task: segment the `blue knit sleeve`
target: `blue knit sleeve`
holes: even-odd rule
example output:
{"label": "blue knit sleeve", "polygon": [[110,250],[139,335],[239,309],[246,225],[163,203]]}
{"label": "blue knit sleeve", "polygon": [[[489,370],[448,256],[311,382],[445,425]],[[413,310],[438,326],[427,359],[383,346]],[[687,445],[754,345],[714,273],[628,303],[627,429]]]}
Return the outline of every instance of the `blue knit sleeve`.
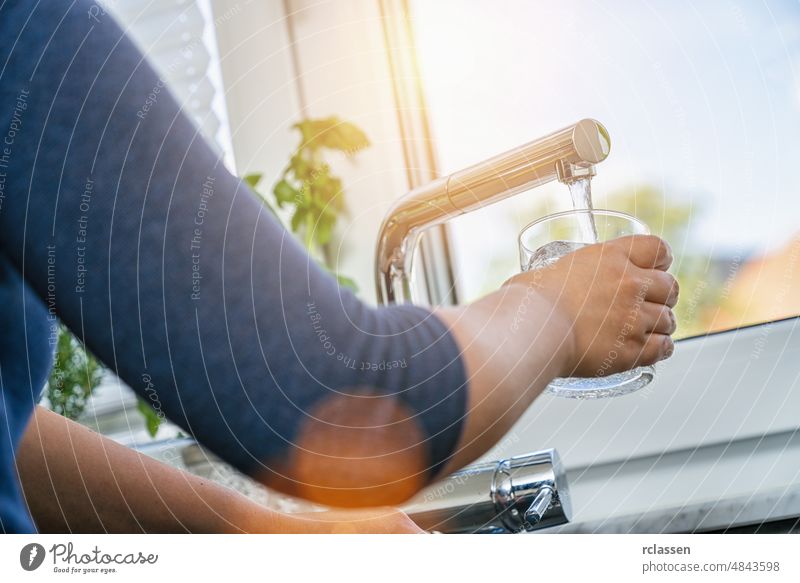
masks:
{"label": "blue knit sleeve", "polygon": [[281,474],[283,464],[318,446],[317,457],[340,455],[326,440],[303,439],[311,426],[329,427],[355,410],[362,413],[348,428],[353,441],[365,445],[389,425],[407,424],[409,440],[396,446],[424,453],[424,470],[428,478],[450,457],[457,442],[466,408],[466,378],[458,347],[444,325],[428,310],[411,306],[369,308],[320,269],[239,179],[229,173],[165,89],[153,94],[164,83],[108,15],[100,15],[88,0],[37,2],[4,2],[0,10],[0,139],[7,138],[0,156],[3,185],[0,213],[0,246],[32,288],[56,307],[58,315],[112,369],[144,398],[159,403],[166,415],[223,458],[251,475]]}

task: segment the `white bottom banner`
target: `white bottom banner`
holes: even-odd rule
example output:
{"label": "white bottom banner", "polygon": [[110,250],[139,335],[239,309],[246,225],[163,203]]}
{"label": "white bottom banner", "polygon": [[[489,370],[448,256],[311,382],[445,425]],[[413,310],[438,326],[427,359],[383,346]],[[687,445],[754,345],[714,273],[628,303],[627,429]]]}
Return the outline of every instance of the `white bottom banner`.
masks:
{"label": "white bottom banner", "polygon": [[275,579],[302,581],[403,581],[463,578],[493,582],[505,580],[538,581],[544,579],[573,581],[580,577],[595,581],[689,580],[730,581],[800,581],[800,539],[792,535],[416,535],[398,536],[346,535],[322,536],[300,535],[0,535],[0,582],[105,580],[110,582],[177,581],[270,581]]}

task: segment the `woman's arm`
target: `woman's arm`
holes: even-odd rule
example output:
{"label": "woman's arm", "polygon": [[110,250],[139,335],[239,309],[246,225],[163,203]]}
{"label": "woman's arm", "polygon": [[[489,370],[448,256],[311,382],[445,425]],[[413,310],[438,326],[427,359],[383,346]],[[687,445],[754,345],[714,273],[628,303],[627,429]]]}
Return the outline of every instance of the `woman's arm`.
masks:
{"label": "woman's arm", "polygon": [[[636,296],[628,285],[615,297],[632,257],[617,251],[600,272],[594,257],[614,245],[574,254],[575,269],[565,259],[532,289],[536,274],[524,274],[500,291],[471,306],[435,312],[414,306],[368,307],[319,268],[240,180],[231,175],[167,91],[153,92],[164,84],[111,18],[88,19],[89,0],[53,0],[47,3],[5,2],[0,11],[0,128],[15,123],[14,138],[5,155],[5,196],[0,214],[0,246],[29,284],[113,371],[221,458],[276,489],[332,505],[377,506],[403,501],[449,468],[464,464],[488,449],[553,376],[573,369],[579,361],[578,337],[606,340],[618,333],[591,314],[622,311]],[[517,312],[530,293],[533,303],[524,326],[513,329]],[[572,302],[588,297],[594,298],[589,310],[576,310]],[[642,337],[652,328],[652,315],[637,324]],[[621,357],[619,366],[635,362]]]}
{"label": "woman's arm", "polygon": [[26,500],[40,532],[59,533],[107,532],[111,533],[158,532],[227,533],[332,533],[336,532],[387,533],[422,532],[403,512],[387,508],[353,511],[309,513],[287,515],[262,507],[237,492],[182,471],[127,448],[80,425],[39,407],[29,425],[18,451],[17,465]]}

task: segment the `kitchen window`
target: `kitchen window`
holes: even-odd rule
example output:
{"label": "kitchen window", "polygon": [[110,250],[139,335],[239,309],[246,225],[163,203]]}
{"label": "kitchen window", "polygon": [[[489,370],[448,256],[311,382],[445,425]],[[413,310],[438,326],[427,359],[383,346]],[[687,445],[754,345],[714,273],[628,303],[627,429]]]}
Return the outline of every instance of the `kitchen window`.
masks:
{"label": "kitchen window", "polygon": [[109,0],[104,6],[131,37],[155,68],[166,85],[209,142],[217,147],[221,152],[230,153],[230,138],[215,33],[215,22],[210,0]]}
{"label": "kitchen window", "polygon": [[[672,2],[668,4],[614,1],[536,2],[436,1],[411,0],[418,54],[440,173],[447,174],[584,118],[593,116],[610,130],[611,156],[599,166],[592,184],[595,207],[623,210],[642,218],[654,233],[662,235],[671,243],[677,259],[672,269],[681,283],[682,297],[677,309],[679,338],[777,319],[800,314],[800,203],[795,186],[800,147],[796,137],[800,122],[800,7],[791,2]],[[554,183],[456,220],[449,225],[454,268],[461,301],[471,300],[493,289],[518,270],[516,235],[524,225],[544,214],[570,207],[567,187]]]}
{"label": "kitchen window", "polygon": [[[719,530],[798,517],[800,441],[798,437],[800,325],[800,239],[800,203],[793,184],[800,147],[795,137],[800,123],[800,7],[791,2],[612,2],[439,1],[409,0],[433,143],[443,176],[590,116],[605,124],[611,136],[611,154],[597,169],[592,185],[595,207],[628,211],[670,242],[676,257],[672,270],[682,284],[676,354],[657,366],[656,380],[643,390],[621,398],[581,401],[541,395],[485,460],[495,460],[551,447],[557,448],[566,467],[575,510],[568,532],[675,532]],[[528,223],[547,213],[570,208],[567,187],[552,183],[449,222],[451,260],[460,302],[472,300],[491,290],[518,271],[517,233]]]}

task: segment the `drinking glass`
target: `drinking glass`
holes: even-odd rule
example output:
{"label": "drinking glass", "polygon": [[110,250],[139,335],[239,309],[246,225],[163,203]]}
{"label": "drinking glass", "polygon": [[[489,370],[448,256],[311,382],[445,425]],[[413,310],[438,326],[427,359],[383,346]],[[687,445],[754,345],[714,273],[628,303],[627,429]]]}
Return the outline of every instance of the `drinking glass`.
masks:
{"label": "drinking glass", "polygon": [[[584,209],[567,211],[546,216],[527,225],[520,234],[519,242],[522,271],[544,268],[569,253],[589,244],[607,241],[628,235],[649,234],[647,226],[636,218],[624,213],[607,210]],[[579,399],[594,399],[618,396],[631,393],[648,385],[654,377],[655,371],[652,366],[642,366],[620,373],[605,376],[557,378],[550,383],[545,392],[554,396]],[[613,359],[614,354],[613,347],[609,347],[609,359]]]}

